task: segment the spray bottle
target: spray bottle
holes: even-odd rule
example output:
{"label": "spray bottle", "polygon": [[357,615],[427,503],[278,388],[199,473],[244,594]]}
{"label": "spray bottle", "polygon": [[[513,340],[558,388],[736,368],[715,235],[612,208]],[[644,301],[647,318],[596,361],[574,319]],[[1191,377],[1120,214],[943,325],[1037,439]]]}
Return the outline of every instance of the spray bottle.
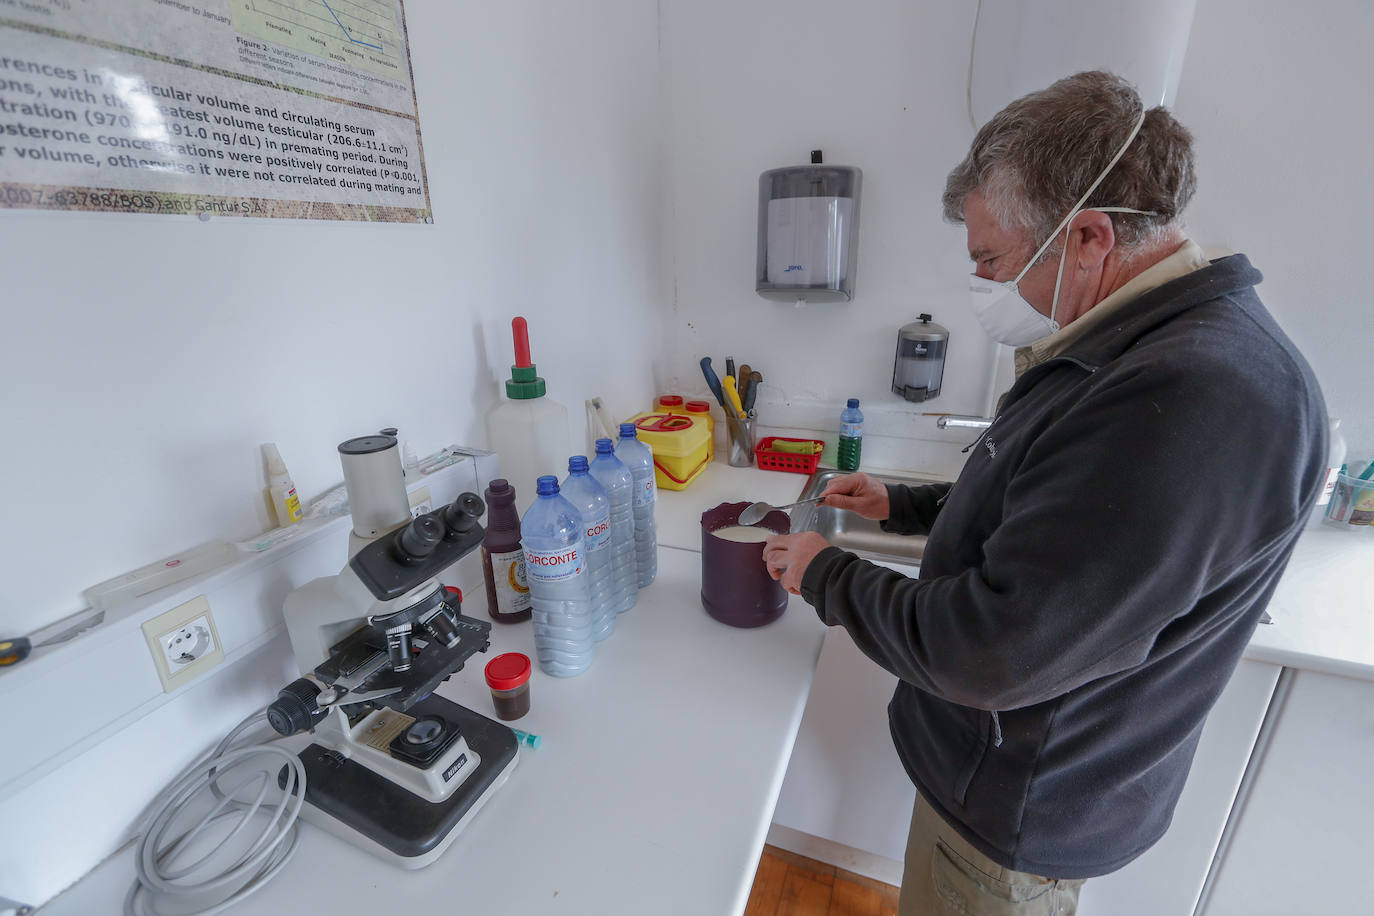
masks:
{"label": "spray bottle", "polygon": [[515,360],[510,377],[505,383],[507,399],[497,404],[488,414],[486,420],[490,447],[498,456],[501,474],[516,490],[516,513],[522,516],[533,500],[538,477],[557,474],[565,465],[570,451],[570,433],[567,407],[546,397],[546,381],[537,375],[535,364],[531,361],[527,322],[523,316],[512,319]]}

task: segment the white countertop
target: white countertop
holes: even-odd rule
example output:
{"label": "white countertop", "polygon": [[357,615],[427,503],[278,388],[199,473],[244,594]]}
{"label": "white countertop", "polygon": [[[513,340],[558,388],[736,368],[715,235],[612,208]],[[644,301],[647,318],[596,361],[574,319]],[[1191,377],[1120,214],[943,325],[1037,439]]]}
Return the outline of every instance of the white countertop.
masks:
{"label": "white countertop", "polygon": [[1268,608],[1275,623],[1259,626],[1245,654],[1247,658],[1303,669],[1374,681],[1374,530],[1344,530],[1323,525],[1303,532]]}
{"label": "white countertop", "polygon": [[[434,901],[453,901],[455,913],[678,914],[742,914],[805,705],[825,630],[810,607],[794,596],[781,620],[757,629],[734,629],[709,618],[700,605],[700,554],[673,545],[699,547],[699,513],[728,498],[788,501],[804,484],[803,476],[721,466],[712,468],[684,492],[662,492],[658,515],[660,537],[658,576],[599,649],[592,667],[578,678],[554,679],[535,669],[531,684],[532,711],[512,726],[543,736],[539,750],[524,749],[511,777],[448,850],[429,868],[404,872],[304,822],[298,853],[277,878],[231,911],[247,914],[318,912],[342,916],[401,911],[436,912]],[[132,847],[127,847],[42,909],[45,916],[79,916],[115,912],[132,879]],[[493,625],[491,653],[475,657],[438,692],[487,716],[493,713],[481,669],[487,659],[506,650],[534,655],[531,627]]]}

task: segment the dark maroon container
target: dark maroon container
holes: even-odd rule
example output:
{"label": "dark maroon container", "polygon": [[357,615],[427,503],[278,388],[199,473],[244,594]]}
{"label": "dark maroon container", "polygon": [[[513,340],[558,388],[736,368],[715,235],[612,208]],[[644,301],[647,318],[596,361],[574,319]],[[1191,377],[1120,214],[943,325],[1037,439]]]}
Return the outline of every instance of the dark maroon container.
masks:
{"label": "dark maroon container", "polygon": [[[713,531],[739,524],[739,516],[751,503],[721,503],[701,516],[702,538],[702,575],[701,598],[707,613],[717,620],[732,626],[746,628],[766,625],[781,616],[787,605],[788,595],[781,585],[770,576],[763,560],[764,544],[729,541],[714,536]],[[789,533],[790,519],[785,512],[774,510],[755,526],[780,534]]]}
{"label": "dark maroon container", "polygon": [[520,520],[515,506],[516,492],[505,478],[498,478],[490,481],[484,493],[487,511],[487,525],[481,550],[489,615],[495,622],[516,623],[532,619],[532,604],[526,580],[521,538]]}

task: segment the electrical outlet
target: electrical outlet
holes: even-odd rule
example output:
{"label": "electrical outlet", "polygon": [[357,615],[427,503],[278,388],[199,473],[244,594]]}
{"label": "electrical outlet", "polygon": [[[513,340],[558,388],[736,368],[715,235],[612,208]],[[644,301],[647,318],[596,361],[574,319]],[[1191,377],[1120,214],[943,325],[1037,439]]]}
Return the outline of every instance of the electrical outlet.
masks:
{"label": "electrical outlet", "polygon": [[432,499],[428,486],[422,486],[409,493],[408,498],[412,519],[433,510]]}
{"label": "electrical outlet", "polygon": [[159,639],[170,671],[176,673],[203,657],[215,648],[215,641],[209,627],[209,614],[201,616]]}
{"label": "electrical outlet", "polygon": [[143,623],[142,628],[165,692],[171,692],[223,661],[223,652],[208,601],[201,595],[154,618]]}

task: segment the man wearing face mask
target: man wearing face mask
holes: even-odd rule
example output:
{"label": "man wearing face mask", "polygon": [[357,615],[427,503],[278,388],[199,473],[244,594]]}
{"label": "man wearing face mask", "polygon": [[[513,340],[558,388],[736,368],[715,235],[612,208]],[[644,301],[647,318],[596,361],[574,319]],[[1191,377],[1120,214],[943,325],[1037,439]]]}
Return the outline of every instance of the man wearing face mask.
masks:
{"label": "man wearing face mask", "polygon": [[1127,865],[1164,835],[1184,784],[1205,718],[1241,657],[1312,507],[1326,455],[1325,407],[1310,368],[1262,305],[1253,288],[1262,277],[1243,254],[1208,261],[1178,221],[1195,187],[1190,134],[1162,107],[1146,111],[1134,89],[1111,73],[1077,74],[1014,102],[987,123],[946,182],[945,217],[966,226],[975,314],[991,336],[1017,349],[1017,378],[952,486],[888,487],[861,473],[835,480],[825,503],[879,520],[888,531],[929,535],[918,579],[875,566],[811,533],[770,537],[764,553],[771,574],[814,606],[825,624],[843,626],[865,654],[900,679],[888,715],[897,752],[918,789],[902,889],[902,914],[1073,914],[1082,882]]}

